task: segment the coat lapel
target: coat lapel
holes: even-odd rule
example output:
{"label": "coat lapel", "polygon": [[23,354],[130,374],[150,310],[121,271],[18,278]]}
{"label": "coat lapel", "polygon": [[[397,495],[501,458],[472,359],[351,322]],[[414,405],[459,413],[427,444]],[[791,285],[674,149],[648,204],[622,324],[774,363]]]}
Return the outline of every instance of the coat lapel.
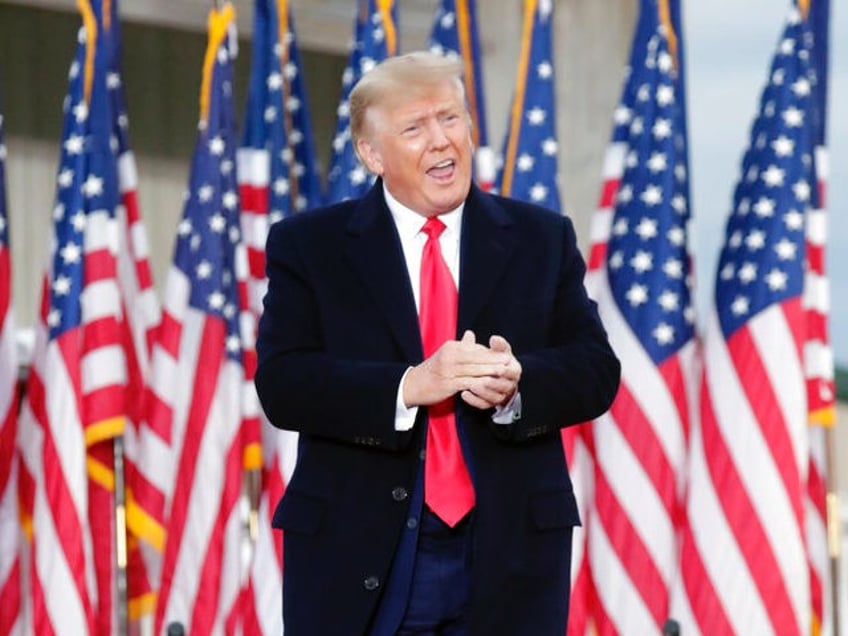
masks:
{"label": "coat lapel", "polygon": [[348,223],[347,254],[353,266],[358,272],[365,286],[381,309],[397,342],[408,360],[422,360],[423,355],[416,309],[400,241],[394,224],[382,193],[382,184],[379,179],[358,204]]}
{"label": "coat lapel", "polygon": [[512,220],[493,198],[487,196],[473,185],[464,210],[461,244],[459,305],[458,318],[458,336],[471,327],[486,302],[495,293],[496,287],[512,255],[516,240],[510,229]]}

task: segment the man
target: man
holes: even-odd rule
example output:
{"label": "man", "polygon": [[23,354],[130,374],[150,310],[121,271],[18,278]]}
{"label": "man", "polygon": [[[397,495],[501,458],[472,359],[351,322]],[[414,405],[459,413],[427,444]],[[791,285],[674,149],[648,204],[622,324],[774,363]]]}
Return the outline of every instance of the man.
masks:
{"label": "man", "polygon": [[584,266],[570,221],[547,210],[483,193],[471,183],[473,145],[458,62],[423,52],[387,59],[360,80],[350,97],[352,137],[359,156],[378,181],[362,199],[341,203],[284,220],[271,228],[267,246],[269,286],[259,333],[256,384],[265,411],[275,426],[300,432],[299,461],[273,521],[284,530],[284,621],[286,636],[342,636],[406,634],[562,636],[567,620],[572,529],[579,520],[558,429],[599,416],[611,404],[618,386],[619,365],[583,286]]}

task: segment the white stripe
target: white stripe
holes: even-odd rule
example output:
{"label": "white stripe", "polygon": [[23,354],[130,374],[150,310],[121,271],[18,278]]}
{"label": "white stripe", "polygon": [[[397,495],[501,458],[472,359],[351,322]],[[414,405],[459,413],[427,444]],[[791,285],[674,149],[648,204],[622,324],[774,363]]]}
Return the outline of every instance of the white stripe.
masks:
{"label": "white stripe", "polygon": [[677,405],[651,359],[620,312],[609,288],[606,270],[597,272],[592,281],[600,313],[614,350],[622,363],[622,383],[630,388],[631,393],[653,426],[655,433],[663,448],[665,456],[677,474],[681,471],[686,448],[683,432],[683,424],[677,410]]}
{"label": "white stripe", "polygon": [[118,233],[118,226],[116,220],[111,218],[109,212],[105,210],[99,210],[88,213],[85,228],[84,238],[85,252],[88,253],[101,250],[107,250],[113,254],[117,254],[120,243]]}
{"label": "white stripe", "polygon": [[804,279],[804,286],[802,298],[802,305],[805,309],[814,310],[826,316],[830,314],[830,290],[829,283],[827,278],[811,271],[806,271]]}
{"label": "white stripe", "polygon": [[115,385],[123,385],[127,384],[126,360],[123,348],[117,344],[100,347],[86,354],[81,361],[81,375],[82,393],[86,394],[99,389]]}
{"label": "white stripe", "polygon": [[[227,361],[222,366],[198,449],[185,525],[179,552],[174,569],[171,593],[166,606],[165,623],[175,619],[185,620],[187,632],[192,628],[187,622],[198,591],[199,577],[207,551],[208,541],[212,533],[219,510],[226,472],[222,467],[222,462],[230,446],[237,438],[241,420],[240,402],[241,371],[237,364]],[[225,570],[222,578],[234,577],[238,580],[238,568],[229,572]],[[221,580],[221,591],[229,589],[226,580]]]}
{"label": "white stripe", "polygon": [[[620,425],[612,418],[606,419],[595,427],[597,460],[617,500],[643,543],[666,586],[671,579],[676,553],[676,539],[674,529],[665,507],[643,465],[621,433]],[[603,585],[606,569],[596,570],[596,579]],[[622,609],[633,599],[622,599]],[[642,591],[663,594],[664,590]],[[618,561],[617,554],[610,557]]]}
{"label": "white stripe", "polygon": [[814,151],[816,166],[817,179],[820,181],[826,181],[830,175],[830,166],[829,153],[827,147],[821,145],[815,147]]}
{"label": "white stripe", "polygon": [[236,157],[239,183],[257,187],[265,187],[269,184],[270,166],[270,158],[269,153],[265,150],[259,150],[247,147],[242,147],[237,150]]}
{"label": "white stripe", "polygon": [[173,316],[180,316],[184,314],[188,305],[191,286],[190,282],[186,277],[181,270],[174,266],[171,266],[168,271],[166,283],[166,287],[162,306],[163,310]]}
{"label": "white stripe", "polygon": [[770,309],[762,312],[749,321],[749,330],[761,358],[780,407],[780,411],[785,419],[795,452],[795,462],[803,483],[806,482],[806,469],[809,452],[807,442],[807,396],[803,362],[796,350],[791,328],[779,306],[774,306]]}
{"label": "white stripe", "polygon": [[819,341],[810,340],[804,343],[804,353],[805,373],[807,378],[823,378],[827,380],[833,380],[835,363],[832,348],[826,344]]}
{"label": "white stripe", "polygon": [[615,179],[620,179],[623,174],[626,154],[628,150],[628,144],[624,142],[613,142],[606,149],[602,171],[602,177],[604,181]]}
{"label": "white stripe", "polygon": [[[804,598],[810,596],[807,584],[808,575],[803,540],[778,467],[774,463],[771,452],[744,392],[717,322],[716,314],[712,311],[705,344],[707,380],[711,396],[721,396],[712,400],[718,425],[735,465],[782,572],[782,578],[794,605],[794,610],[801,626],[809,624],[803,620]],[[768,332],[756,336],[774,347],[779,341],[791,341],[791,336],[780,323],[782,312],[778,306],[764,311],[751,322],[750,331],[754,331],[754,322],[759,321],[756,328]],[[796,381],[803,387],[804,381],[798,368],[794,374],[791,361],[784,361],[790,365],[787,371],[788,378],[774,386],[777,392],[783,390],[787,382]],[[796,414],[783,412],[790,427],[797,425],[792,419]],[[777,320],[768,314],[780,314]]]}
{"label": "white stripe", "polygon": [[149,247],[146,232],[142,222],[135,222],[130,228],[130,236],[132,253],[135,261],[147,260],[149,257]]}
{"label": "white stripe", "polygon": [[137,171],[134,156],[132,151],[126,151],[119,156],[117,164],[118,168],[118,175],[119,187],[122,194],[132,190],[136,190],[138,186],[138,182]]}
{"label": "white stripe", "polygon": [[806,223],[805,238],[814,245],[819,246],[825,246],[827,242],[827,214],[822,210],[813,210],[808,211],[806,215]]}
{"label": "white stripe", "polygon": [[282,572],[277,560],[276,543],[279,539],[279,534],[275,535],[269,521],[271,511],[276,502],[270,502],[266,495],[261,500],[259,511],[259,529],[252,566],[251,576],[253,584],[255,610],[262,626],[262,635],[283,634],[282,611]]}
{"label": "white stripe", "polygon": [[606,243],[610,238],[612,220],[614,215],[614,210],[611,208],[600,208],[595,211],[592,220],[590,230],[590,242],[592,246],[599,244]]}
{"label": "white stripe", "polygon": [[252,248],[264,250],[267,238],[269,227],[269,217],[265,214],[241,214],[240,218],[241,226],[245,244]]}
{"label": "white stripe", "polygon": [[[695,548],[707,573],[708,578],[736,634],[755,633],[765,636],[773,632],[755,584],[726,519],[706,464],[706,454],[710,451],[703,446],[701,427],[696,421],[692,434],[689,476],[690,480],[687,519],[695,544]],[[701,634],[703,626],[686,623],[687,618],[694,620],[693,616],[683,612],[675,616],[681,623],[681,634]],[[698,594],[698,582],[693,593]]]}
{"label": "white stripe", "polygon": [[255,348],[256,319],[253,313],[252,314],[249,310],[240,312],[239,319],[239,327],[244,349],[249,350]]}
{"label": "white stripe", "polygon": [[78,407],[78,396],[66,371],[65,361],[56,343],[52,341],[47,349],[47,353],[43,368],[37,369],[45,388],[47,426],[59,452],[62,465],[61,469],[73,500],[78,506],[77,515],[81,520],[87,517],[87,511],[85,505],[87,501],[88,485],[86,459],[86,449],[82,424],[79,418]]}
{"label": "white stripe", "polygon": [[122,315],[120,293],[115,279],[109,278],[95,281],[86,285],[80,295],[80,300],[83,322],[87,323],[101,319],[113,317],[117,319]]}
{"label": "white stripe", "polygon": [[[656,623],[636,590],[632,585],[627,574],[621,567],[618,559],[600,559],[604,555],[614,554],[614,550],[600,523],[592,523],[588,526],[589,542],[589,559],[593,573],[605,572],[606,576],[605,584],[597,586],[597,591],[601,604],[616,627],[615,632],[625,634],[655,634],[657,629]],[[621,609],[628,609],[623,617]]]}

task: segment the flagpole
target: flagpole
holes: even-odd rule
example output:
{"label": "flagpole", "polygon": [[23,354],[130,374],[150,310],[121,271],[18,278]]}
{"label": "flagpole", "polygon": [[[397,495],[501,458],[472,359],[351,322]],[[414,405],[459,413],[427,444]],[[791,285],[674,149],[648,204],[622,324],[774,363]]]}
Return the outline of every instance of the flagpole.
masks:
{"label": "flagpole", "polygon": [[114,487],[115,540],[116,563],[116,628],[118,636],[125,636],[128,632],[128,611],[127,602],[128,592],[127,569],[127,536],[126,513],[124,445],[123,436],[116,436],[113,441],[115,482]]}
{"label": "flagpole", "polygon": [[827,463],[827,473],[826,516],[827,524],[828,552],[830,559],[831,599],[833,626],[832,632],[835,636],[840,634],[840,604],[841,596],[839,592],[840,588],[841,526],[841,519],[839,513],[839,498],[835,485],[837,483],[836,474],[837,461],[836,463],[834,424],[830,424],[825,432]]}

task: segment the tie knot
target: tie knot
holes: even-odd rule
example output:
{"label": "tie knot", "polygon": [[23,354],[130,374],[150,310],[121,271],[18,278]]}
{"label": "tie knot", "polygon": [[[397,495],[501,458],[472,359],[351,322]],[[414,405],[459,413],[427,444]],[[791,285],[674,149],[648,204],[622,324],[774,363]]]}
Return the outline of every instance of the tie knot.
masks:
{"label": "tie knot", "polygon": [[428,239],[438,239],[442,232],[446,229],[446,225],[437,217],[432,217],[427,219],[421,230],[423,232],[428,235]]}

